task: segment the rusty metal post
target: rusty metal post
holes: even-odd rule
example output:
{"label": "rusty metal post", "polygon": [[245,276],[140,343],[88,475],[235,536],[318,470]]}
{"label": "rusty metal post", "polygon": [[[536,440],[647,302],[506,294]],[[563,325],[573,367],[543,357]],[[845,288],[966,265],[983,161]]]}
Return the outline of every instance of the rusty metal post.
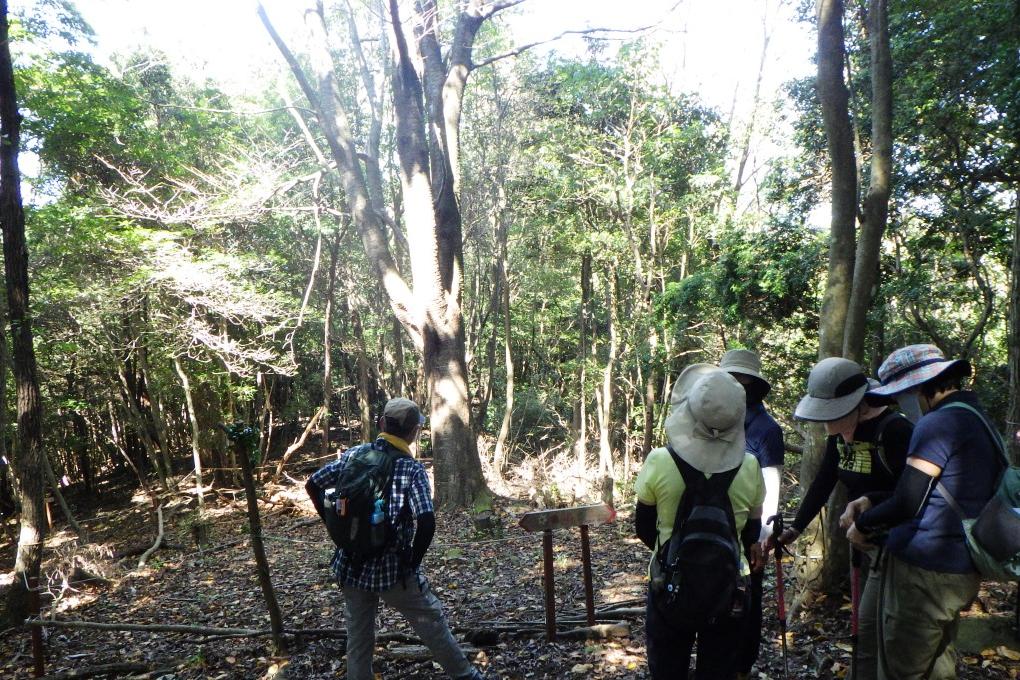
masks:
{"label": "rusty metal post", "polygon": [[585,602],[587,618],[587,622],[589,626],[595,626],[595,615],[592,572],[589,533],[589,529],[588,525],[580,525],[581,538],[582,560]]}
{"label": "rusty metal post", "polygon": [[544,529],[543,534],[543,546],[544,580],[547,638],[550,642],[556,639],[555,590],[554,592],[552,529]]}
{"label": "rusty metal post", "polygon": [[[41,677],[45,675],[45,661],[41,627],[37,626],[30,626],[31,645],[34,663],[34,677]],[[39,619],[40,615],[40,602],[38,590],[38,578],[33,576],[27,578],[29,614],[35,619]]]}

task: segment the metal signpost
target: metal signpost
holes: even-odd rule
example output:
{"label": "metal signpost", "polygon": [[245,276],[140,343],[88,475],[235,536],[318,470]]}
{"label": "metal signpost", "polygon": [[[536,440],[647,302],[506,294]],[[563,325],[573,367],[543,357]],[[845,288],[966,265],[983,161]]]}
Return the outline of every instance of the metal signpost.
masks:
{"label": "metal signpost", "polygon": [[524,514],[519,521],[520,526],[527,532],[543,531],[543,551],[545,600],[547,639],[551,641],[556,638],[555,599],[553,573],[553,559],[552,530],[558,528],[580,527],[585,600],[588,626],[595,626],[595,615],[590,552],[589,527],[611,522],[615,519],[615,509],[605,504],[592,505],[532,512]]}

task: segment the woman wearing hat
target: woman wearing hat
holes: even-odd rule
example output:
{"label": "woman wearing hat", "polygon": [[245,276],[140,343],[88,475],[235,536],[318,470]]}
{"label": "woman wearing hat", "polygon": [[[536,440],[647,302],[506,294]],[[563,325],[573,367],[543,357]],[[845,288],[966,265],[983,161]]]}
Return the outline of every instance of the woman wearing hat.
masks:
{"label": "woman wearing hat", "polygon": [[[747,452],[755,456],[761,469],[766,490],[762,517],[766,519],[778,513],[782,470],[785,452],[782,429],[767,410],[762,400],[771,392],[771,384],[761,375],[761,361],[757,354],[746,349],[734,349],[726,352],[720,360],[719,367],[729,373],[744,387],[746,408],[744,426]],[[751,670],[759,655],[763,617],[762,602],[764,569],[752,572],[750,581],[751,601],[745,620],[745,627],[738,647],[736,668],[738,678],[750,677]],[[759,538],[763,543],[771,534],[771,525],[763,524]]]}
{"label": "woman wearing hat", "polygon": [[[904,467],[912,429],[911,421],[888,409],[888,400],[881,398],[865,399],[870,383],[858,363],[843,358],[833,357],[818,362],[811,370],[808,380],[808,394],[799,402],[794,416],[802,420],[823,423],[828,437],[820,469],[806,492],[792,524],[777,540],[784,545],[794,541],[818,514],[827,501],[838,481],[843,482],[851,499],[870,495],[878,499],[890,495]],[[868,561],[867,578],[862,592],[858,614],[858,639],[852,676],[857,680],[871,680],[877,677],[877,658],[878,636],[876,620],[880,587],[876,552],[872,551]],[[855,569],[861,568],[862,556],[858,553],[853,556]]]}
{"label": "woman wearing hat", "polygon": [[[676,382],[671,397],[671,410],[665,426],[669,446],[655,449],[647,457],[636,481],[637,506],[635,516],[637,536],[652,550],[669,543],[674,531],[674,522],[686,489],[685,476],[702,475],[707,480],[718,474],[731,479],[726,490],[735,541],[755,543],[752,560],[759,563],[760,555],[756,540],[760,532],[764,484],[757,460],[745,450],[744,424],[745,394],[740,384],[725,370],[706,364],[696,364],[685,369]],[[742,619],[726,615],[693,629],[676,620],[663,610],[650,586],[648,596],[646,634],[649,669],[653,680],[687,678],[692,648],[697,639],[697,680],[729,680],[735,673],[733,647],[740,633]],[[750,574],[750,564],[739,548],[736,556],[742,576]]]}
{"label": "woman wearing hat", "polygon": [[975,516],[994,493],[996,481],[1002,467],[986,416],[974,392],[962,389],[962,380],[972,372],[969,364],[962,360],[948,360],[934,345],[913,345],[894,351],[879,368],[881,386],[872,390],[872,394],[892,396],[905,405],[915,403],[923,415],[917,423],[911,438],[906,468],[891,497],[874,506],[874,498],[853,502],[850,514],[856,517],[846,536],[857,545],[867,545],[871,534],[888,528],[881,594],[879,677],[884,680],[942,679],[956,677],[955,656],[952,650],[959,613],[976,597],[981,580],[967,549],[961,518],[946,499],[947,491],[967,516]]}

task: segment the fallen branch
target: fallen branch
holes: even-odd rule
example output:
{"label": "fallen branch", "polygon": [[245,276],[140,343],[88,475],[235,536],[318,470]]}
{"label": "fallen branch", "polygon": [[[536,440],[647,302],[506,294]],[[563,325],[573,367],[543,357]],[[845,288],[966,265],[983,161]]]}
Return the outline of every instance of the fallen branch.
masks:
{"label": "fallen branch", "polygon": [[316,426],[320,418],[325,412],[325,408],[320,407],[309,421],[300,437],[288,447],[279,462],[272,478],[272,483],[277,483],[291,455],[303,446],[309,434]]}
{"label": "fallen branch", "polygon": [[163,504],[161,504],[157,507],[158,527],[158,534],[154,544],[142,554],[136,567],[140,569],[144,567],[148,559],[153,552],[159,548],[162,542],[164,535]]}
{"label": "fallen branch", "polygon": [[260,637],[270,635],[271,631],[267,629],[263,630],[234,628],[219,628],[187,625],[169,624],[147,624],[107,623],[67,620],[34,619],[25,621],[25,626],[32,627],[47,627],[77,629],[88,629],[112,631],[129,631],[183,633],[237,637]]}
{"label": "fallen branch", "polygon": [[[152,548],[147,544],[130,547],[114,553],[112,559],[117,561],[141,555]],[[158,548],[160,550],[172,550],[183,551],[187,548],[181,544],[169,543],[164,541]]]}
{"label": "fallen branch", "polygon": [[[272,635],[271,629],[219,628],[214,627],[174,624],[152,624],[106,623],[70,620],[30,619],[23,622],[26,627],[46,627],[76,629],[87,629],[111,631],[133,631],[155,633],[183,633],[203,636],[209,638],[235,638],[239,637],[254,638]],[[285,628],[282,633],[296,637],[346,639],[347,631],[342,628],[319,628],[299,629]],[[421,643],[420,639],[412,635],[396,632],[376,634],[376,639],[383,642]]]}
{"label": "fallen branch", "polygon": [[628,637],[630,634],[630,628],[629,624],[623,623],[615,624],[601,624],[593,626],[570,629],[563,631],[558,631],[556,635],[558,639],[606,639],[622,637]]}
{"label": "fallen branch", "polygon": [[[381,655],[394,659],[403,660],[418,660],[430,658],[432,654],[430,650],[427,646],[420,644],[387,648],[381,651]],[[479,649],[471,645],[461,645],[462,652],[470,659],[479,652]]]}
{"label": "fallen branch", "polygon": [[105,675],[112,675],[118,678],[128,673],[171,673],[176,664],[171,665],[133,662],[116,662],[80,669],[75,669],[42,676],[41,680],[67,680],[81,678],[87,678]]}

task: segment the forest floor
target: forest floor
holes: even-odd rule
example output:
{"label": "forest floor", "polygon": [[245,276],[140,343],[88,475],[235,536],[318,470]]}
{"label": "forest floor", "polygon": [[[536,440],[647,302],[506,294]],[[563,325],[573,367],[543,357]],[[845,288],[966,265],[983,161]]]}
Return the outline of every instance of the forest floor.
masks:
{"label": "forest floor", "polygon": [[[471,658],[493,678],[647,678],[642,610],[648,550],[633,537],[630,514],[622,511],[614,523],[591,529],[596,608],[629,623],[629,636],[610,639],[547,642],[541,632],[544,620],[540,534],[526,534],[517,524],[520,515],[533,509],[528,501],[502,497],[494,503],[495,527],[479,535],[469,513],[439,512],[436,537],[423,568],[460,636],[472,630]],[[206,501],[212,532],[200,553],[191,539],[186,496],[169,508],[164,549],[157,550],[142,568],[137,555],[115,560],[116,553],[151,546],[156,532],[148,501],[140,494],[110,492],[102,507],[78,510],[92,540],[89,550],[76,549],[72,534],[58,526],[48,541],[44,571],[48,576],[42,617],[78,621],[268,629],[269,621],[255,574],[242,493],[219,493]],[[342,678],[345,652],[342,639],[291,639],[287,657],[272,657],[267,638],[208,638],[194,634],[48,628],[45,639],[47,677],[95,677],[70,674],[112,663],[122,664],[107,677],[183,679],[200,678]],[[343,628],[343,597],[327,571],[332,548],[297,479],[263,487],[262,519],[275,590],[288,629]],[[986,584],[976,605],[963,617],[959,676],[968,680],[1020,677],[1020,644],[1011,625],[1015,590]],[[850,660],[849,603],[845,597],[818,601],[798,611],[788,632],[789,679],[843,678]],[[382,678],[444,678],[427,654],[399,634],[413,635],[397,613],[382,607],[377,631],[399,639],[377,644],[375,671]],[[554,539],[557,614],[563,628],[585,625],[579,531],[557,530]],[[774,572],[771,563],[766,578],[765,609],[766,624],[756,678],[784,678],[774,594]],[[28,634],[21,630],[0,631],[0,678],[31,678],[32,658]],[[8,528],[0,544],[0,561],[13,565],[14,541]],[[531,633],[522,637],[506,631],[514,627]]]}

